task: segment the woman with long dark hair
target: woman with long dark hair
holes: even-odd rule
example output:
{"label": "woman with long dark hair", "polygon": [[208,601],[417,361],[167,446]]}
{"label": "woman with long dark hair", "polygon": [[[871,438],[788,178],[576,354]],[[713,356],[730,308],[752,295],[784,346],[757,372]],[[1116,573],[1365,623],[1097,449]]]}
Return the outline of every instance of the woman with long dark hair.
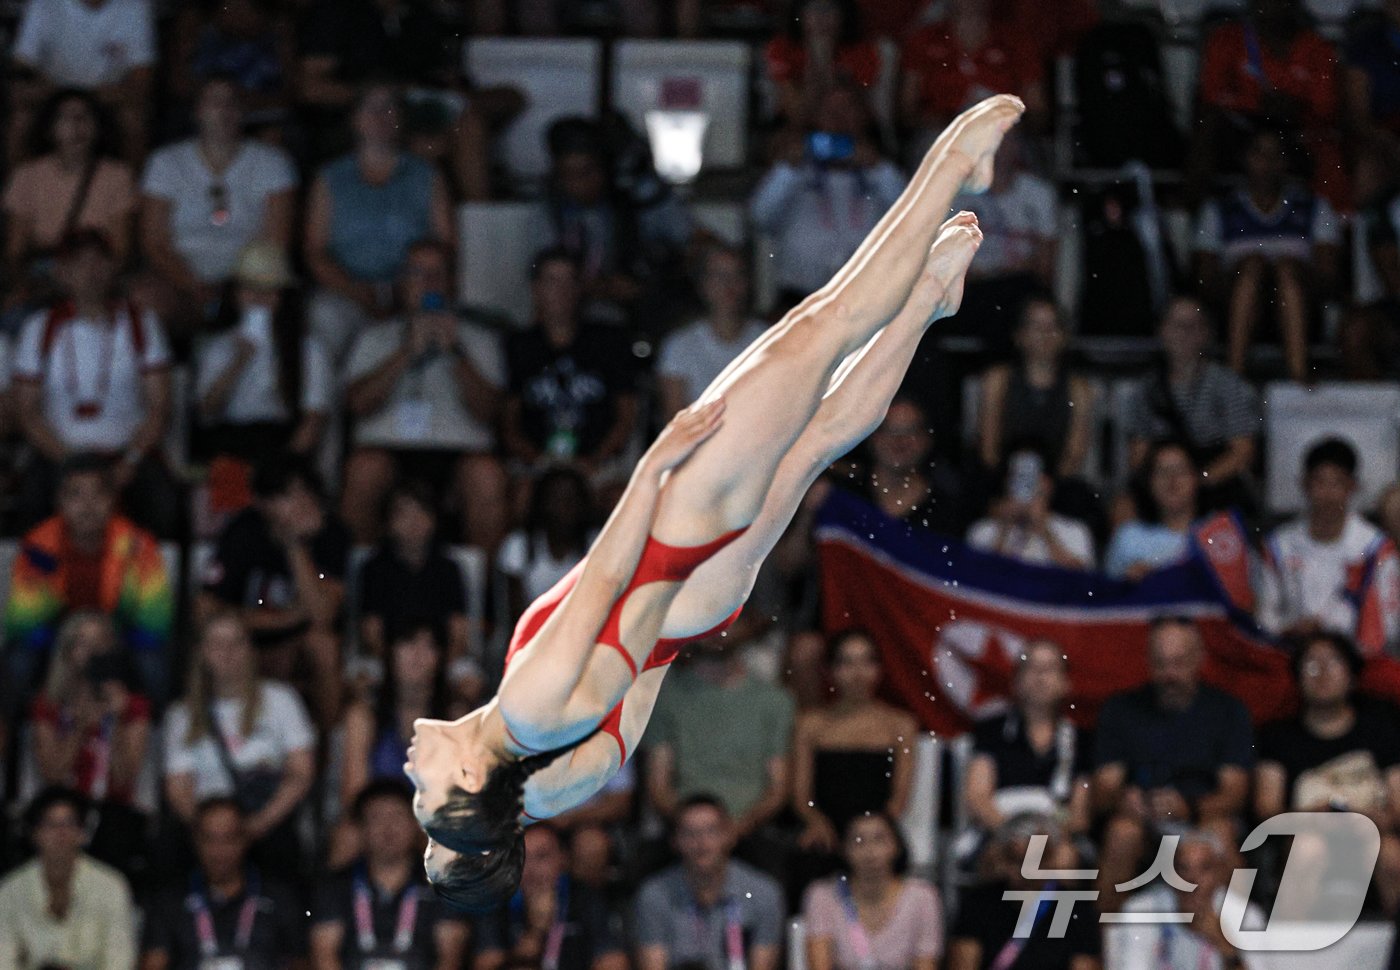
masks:
{"label": "woman with long dark hair", "polygon": [[590,542],[596,533],[593,496],[587,480],[580,472],[569,466],[549,470],[536,482],[524,526],[506,536],[497,556],[497,569],[506,581],[506,597],[510,618],[518,617],[527,606],[561,580],[586,553]]}
{"label": "woman with long dark hair", "polygon": [[41,305],[56,292],[49,272],[53,252],[63,238],[78,229],[98,230],[107,238],[119,267],[130,251],[134,215],[137,202],[132,170],[115,157],[109,121],[101,104],[90,92],[65,88],[50,95],[37,114],[30,137],[28,160],[16,167],[4,189],[3,206],[5,226],[3,268],[9,286],[5,308]]}
{"label": "woman with long dark hair", "polygon": [[807,967],[811,970],[935,970],[944,948],[941,906],[937,892],[930,884],[903,875],[908,854],[894,818],[880,811],[851,818],[844,830],[842,852],[846,874],[812,885],[805,895],[803,910],[806,926]]}
{"label": "woman with long dark hair", "polygon": [[1199,496],[1201,475],[1190,448],[1177,440],[1162,440],[1151,445],[1132,484],[1138,516],[1117,526],[1104,557],[1104,569],[1111,576],[1136,580],[1183,557],[1189,548],[1191,527],[1201,515]]}
{"label": "woman with long dark hair", "polygon": [[957,193],[988,188],[995,151],[1024,108],[1015,98],[996,97],[968,111],[936,142],[905,192],[843,268],[735,360],[693,405],[670,422],[638,463],[624,494],[583,561],[550,592],[530,606],[515,629],[500,690],[488,704],[455,722],[419,721],[405,768],[418,790],[414,810],[435,843],[425,861],[437,890],[463,908],[489,908],[514,891],[523,865],[522,823],[561,814],[590,797],[615,775],[644,730],[667,670],[683,643],[714,635],[736,619],[753,586],[758,568],[782,536],[816,476],[878,425],[930,324],[957,311],[968,266],[982,240],[973,214],[965,212],[936,225]]}

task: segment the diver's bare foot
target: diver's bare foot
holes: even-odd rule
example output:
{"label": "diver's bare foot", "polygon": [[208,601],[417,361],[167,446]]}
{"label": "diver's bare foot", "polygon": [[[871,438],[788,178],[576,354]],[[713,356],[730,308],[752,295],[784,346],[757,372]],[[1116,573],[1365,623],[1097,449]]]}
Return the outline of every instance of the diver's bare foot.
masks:
{"label": "diver's bare foot", "polygon": [[963,112],[951,123],[947,132],[949,139],[944,143],[948,152],[961,157],[971,163],[971,170],[962,187],[963,192],[978,194],[987,191],[992,181],[995,154],[1008,130],[1019,121],[1026,108],[1020,98],[1010,95],[996,95],[982,101]]}
{"label": "diver's bare foot", "polygon": [[967,270],[983,238],[975,215],[969,212],[961,212],[944,223],[930,251],[923,270],[915,286],[932,288],[936,294],[930,301],[935,307],[929,321],[950,317],[956,313],[961,303]]}

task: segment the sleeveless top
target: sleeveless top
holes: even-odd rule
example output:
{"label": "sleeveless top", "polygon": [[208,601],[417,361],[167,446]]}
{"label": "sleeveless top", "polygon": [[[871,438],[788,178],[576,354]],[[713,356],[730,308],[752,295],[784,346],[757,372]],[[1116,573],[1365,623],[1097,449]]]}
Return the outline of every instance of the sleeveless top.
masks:
{"label": "sleeveless top", "polygon": [[1024,368],[1019,365],[1012,370],[1003,407],[1002,432],[1003,451],[1008,452],[1021,445],[1033,445],[1046,456],[1048,469],[1053,476],[1068,435],[1071,422],[1069,375],[1066,368],[1061,367],[1055,383],[1044,389],[1032,386],[1028,380]]}
{"label": "sleeveless top", "polygon": [[401,153],[393,175],[383,185],[372,185],[364,180],[356,158],[352,153],[328,164],[322,171],[330,199],[331,213],[328,249],[335,260],[352,276],[361,281],[393,281],[411,245],[429,236],[431,228],[431,203],[434,174],[431,165],[407,152]]}

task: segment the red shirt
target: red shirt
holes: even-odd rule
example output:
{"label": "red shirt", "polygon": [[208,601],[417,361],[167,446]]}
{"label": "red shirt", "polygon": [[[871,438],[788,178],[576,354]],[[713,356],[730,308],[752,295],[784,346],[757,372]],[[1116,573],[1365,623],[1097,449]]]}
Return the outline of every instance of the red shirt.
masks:
{"label": "red shirt", "polygon": [[[1217,28],[1208,39],[1203,58],[1200,89],[1204,103],[1226,110],[1252,114],[1259,114],[1264,91],[1271,89],[1301,101],[1308,110],[1302,121],[1305,126],[1331,125],[1336,118],[1339,100],[1335,50],[1331,44],[1312,31],[1300,31],[1282,56],[1278,55],[1262,42],[1249,43],[1256,36],[1252,28],[1243,23],[1230,23]],[[1258,54],[1251,58],[1251,46]]]}
{"label": "red shirt", "polygon": [[977,49],[963,50],[949,21],[922,26],[909,36],[903,51],[904,70],[920,78],[921,112],[926,118],[947,119],[979,99],[998,93],[1022,93],[1042,77],[1042,63],[1033,39],[1012,23],[995,23],[989,31],[985,42]]}
{"label": "red shirt", "polygon": [[[776,37],[768,43],[765,53],[768,75],[775,83],[800,82],[806,67],[807,53],[802,43],[785,34]],[[878,48],[873,43],[863,41],[839,47],[835,58],[837,71],[862,87],[868,87],[874,84],[879,77],[881,59]]]}
{"label": "red shirt", "polygon": [[[126,706],[117,723],[105,732],[101,722],[89,730],[76,758],[73,781],[75,789],[87,797],[95,797],[99,791],[99,772],[105,773],[109,782],[114,729],[150,720],[150,704],[142,695],[130,694]],[[41,693],[32,703],[30,715],[33,722],[49,725],[62,737],[77,728],[60,705]],[[130,802],[132,791],[106,788],[105,799],[123,804]]]}

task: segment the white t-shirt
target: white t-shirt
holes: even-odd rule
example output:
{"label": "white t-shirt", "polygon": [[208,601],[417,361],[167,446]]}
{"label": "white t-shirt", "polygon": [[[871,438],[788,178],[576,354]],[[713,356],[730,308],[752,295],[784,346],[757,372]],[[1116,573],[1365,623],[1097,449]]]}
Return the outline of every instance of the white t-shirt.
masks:
{"label": "white t-shirt", "polygon": [[[1347,595],[1348,580],[1384,542],[1383,532],[1359,515],[1352,512],[1336,542],[1317,542],[1310,534],[1305,516],[1282,525],[1265,540],[1265,565],[1259,574],[1259,623],[1267,630],[1277,635],[1305,617],[1316,617],[1325,629],[1355,637],[1358,618],[1356,608]],[[1387,557],[1377,568],[1372,581],[1380,585],[1387,643],[1393,643],[1400,632],[1400,570],[1393,557]]]}
{"label": "white t-shirt", "polygon": [[993,277],[1025,269],[1037,246],[1058,234],[1057,196],[1051,183],[1031,173],[1022,172],[1015,175],[1003,191],[976,196],[960,196],[954,199],[951,209],[957,211],[964,209],[975,211],[984,235],[970,274],[979,277]]}
{"label": "white t-shirt", "polygon": [[[480,452],[492,451],[495,443],[495,430],[470,412],[462,398],[455,372],[456,360],[452,354],[435,353],[419,359],[403,373],[383,407],[377,413],[360,418],[356,423],[355,444],[364,447],[382,447],[392,449],[446,449]],[[346,385],[374,371],[404,344],[408,323],[395,320],[371,326],[356,338],[346,368]],[[490,331],[465,323],[458,325],[459,342],[480,374],[495,387],[503,388],[507,377],[500,341]]]}
{"label": "white t-shirt", "polygon": [[23,15],[12,52],[14,59],[37,70],[55,85],[91,89],[118,82],[134,69],[154,65],[156,58],[155,28],[149,0],[107,0],[96,8],[82,0],[29,0]]}
{"label": "white t-shirt", "polygon": [[[558,559],[554,558],[546,541],[541,537],[530,537],[525,530],[516,530],[506,537],[497,553],[497,567],[502,574],[520,581],[526,601],[531,603],[549,590],[575,566],[581,556]],[[590,545],[595,534],[589,534],[588,541]]]}
{"label": "white t-shirt", "polygon": [[75,317],[49,324],[50,313],[46,309],[30,317],[23,326],[14,358],[13,380],[41,383],[45,417],[67,448],[108,452],[124,450],[147,412],[140,383],[144,374],[168,367],[170,359],[166,338],[154,314],[148,310],[140,312],[139,327],[132,322],[127,303],[118,303],[110,319],[99,321]]}
{"label": "white t-shirt", "polygon": [[[1132,923],[1110,929],[1106,954],[1111,958],[1104,963],[1115,970],[1221,970],[1225,965],[1221,956],[1205,938],[1178,924]],[[1159,882],[1134,894],[1123,904],[1124,913],[1172,913],[1184,911],[1174,890]],[[1268,920],[1262,909],[1254,902],[1246,902],[1240,928],[1247,931],[1265,930]],[[1227,890],[1223,888],[1216,891],[1213,910],[1220,913]],[[1255,967],[1252,954],[1244,954],[1245,967]]]}
{"label": "white t-shirt", "polygon": [[205,282],[220,282],[230,277],[241,251],[263,231],[268,197],[295,188],[298,179],[290,158],[278,148],[246,139],[231,164],[220,176],[210,171],[194,139],[163,148],[150,157],[142,182],[142,193],[171,203],[171,232],[175,248],[197,276]]}
{"label": "white t-shirt", "polygon": [[723,369],[767,329],[761,321],[753,320],[746,323],[734,341],[726,342],[721,340],[707,321],[700,320],[678,330],[667,337],[661,345],[657,370],[661,377],[680,379],[685,382],[687,403],[695,401]]}
{"label": "white t-shirt", "polygon": [[[1011,531],[1004,546],[999,549],[997,545],[1002,523],[992,518],[986,518],[974,523],[967,536],[967,543],[974,548],[1007,556],[1030,564],[1049,565],[1053,563],[1049,544],[1041,537],[1016,528]],[[1047,520],[1047,527],[1057,543],[1081,561],[1084,569],[1092,568],[1095,561],[1092,535],[1085,523],[1051,513]]]}
{"label": "white t-shirt", "polygon": [[[286,422],[294,417],[282,401],[278,387],[279,362],[277,351],[271,342],[260,342],[234,384],[222,413],[212,418],[210,423],[251,424],[261,422]],[[332,377],[329,359],[319,341],[308,334],[302,343],[301,413],[329,413],[332,405]],[[201,399],[218,380],[233,360],[237,351],[238,329],[232,328],[205,341],[196,353],[196,396]]]}
{"label": "white t-shirt", "polygon": [[[213,705],[214,715],[226,739],[233,764],[241,772],[255,770],[280,771],[290,753],[311,749],[315,742],[314,731],[303,702],[294,690],[284,684],[264,680],[260,686],[261,696],[259,713],[253,732],[245,738],[241,733],[243,705],[240,699],[219,699]],[[216,741],[208,733],[192,745],[186,744],[190,715],[184,701],[170,706],[164,731],[166,751],[165,772],[167,776],[189,774],[194,776],[196,800],[233,794],[233,782],[224,766]]]}

